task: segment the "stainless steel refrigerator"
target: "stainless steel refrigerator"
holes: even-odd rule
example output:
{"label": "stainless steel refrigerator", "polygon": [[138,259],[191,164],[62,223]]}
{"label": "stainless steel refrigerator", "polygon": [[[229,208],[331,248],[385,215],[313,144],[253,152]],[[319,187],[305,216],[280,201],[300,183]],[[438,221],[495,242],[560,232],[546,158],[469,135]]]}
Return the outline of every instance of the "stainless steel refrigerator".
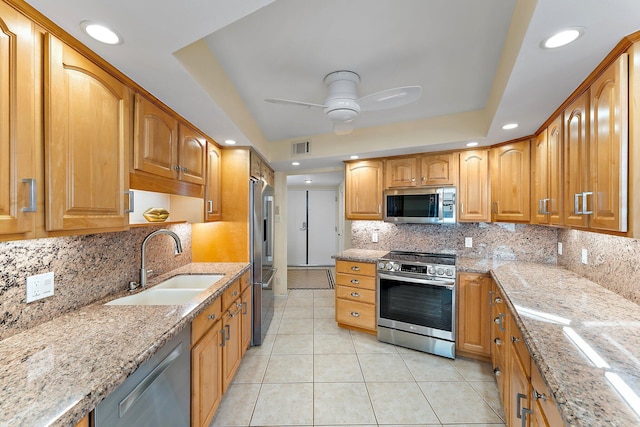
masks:
{"label": "stainless steel refrigerator", "polygon": [[251,226],[250,233],[250,246],[252,269],[253,299],[253,320],[252,345],[261,345],[273,316],[274,304],[274,296],[272,282],[276,270],[273,265],[274,221],[274,203],[273,188],[262,180],[252,180],[250,182],[250,222]]}

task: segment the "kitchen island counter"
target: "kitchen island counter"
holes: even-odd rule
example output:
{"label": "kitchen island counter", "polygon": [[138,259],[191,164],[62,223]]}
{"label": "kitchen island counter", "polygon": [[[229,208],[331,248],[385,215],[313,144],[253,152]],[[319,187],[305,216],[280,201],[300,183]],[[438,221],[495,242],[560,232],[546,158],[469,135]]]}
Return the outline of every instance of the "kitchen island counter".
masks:
{"label": "kitchen island counter", "polygon": [[178,274],[220,274],[225,276],[189,303],[180,305],[148,306],[103,305],[109,301],[131,293],[126,291],[62,316],[0,341],[0,426],[73,426],[167,342],[183,329],[230,285],[249,269],[249,263],[191,263],[148,280],[148,288]]}

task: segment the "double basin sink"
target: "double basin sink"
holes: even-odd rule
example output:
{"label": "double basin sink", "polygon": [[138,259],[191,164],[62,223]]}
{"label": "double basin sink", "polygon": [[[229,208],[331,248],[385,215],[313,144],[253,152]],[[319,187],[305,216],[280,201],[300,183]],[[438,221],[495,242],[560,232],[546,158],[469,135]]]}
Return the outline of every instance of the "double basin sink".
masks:
{"label": "double basin sink", "polygon": [[198,295],[224,277],[224,275],[214,274],[184,274],[172,277],[148,289],[138,293],[116,299],[105,304],[106,305],[179,305],[187,303],[195,299]]}

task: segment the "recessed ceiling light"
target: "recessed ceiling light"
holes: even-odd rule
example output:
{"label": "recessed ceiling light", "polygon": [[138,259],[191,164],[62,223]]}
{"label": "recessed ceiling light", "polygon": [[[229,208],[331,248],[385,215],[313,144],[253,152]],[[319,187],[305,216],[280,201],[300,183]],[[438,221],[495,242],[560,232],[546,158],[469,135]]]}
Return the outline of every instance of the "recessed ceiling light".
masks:
{"label": "recessed ceiling light", "polygon": [[516,123],[510,123],[502,126],[502,129],[505,130],[509,130],[514,129],[518,127],[518,124]]}
{"label": "recessed ceiling light", "polygon": [[469,142],[465,145],[468,147],[473,147],[478,146],[479,143],[474,141],[475,142]]}
{"label": "recessed ceiling light", "polygon": [[352,155],[351,154],[350,159],[357,159],[360,157],[357,155]]}
{"label": "recessed ceiling light", "polygon": [[111,45],[123,44],[123,39],[113,30],[102,24],[90,21],[82,21],[80,24],[82,30],[91,37],[96,40],[103,43]]}
{"label": "recessed ceiling light", "polygon": [[229,139],[224,140],[225,144],[230,145],[235,145],[237,142],[235,140]]}
{"label": "recessed ceiling light", "polygon": [[307,184],[311,184],[312,182],[312,180],[310,179],[306,179],[305,182]]}
{"label": "recessed ceiling light", "polygon": [[578,27],[573,27],[561,31],[542,41],[539,45],[543,48],[550,49],[561,47],[566,45],[576,40],[584,34],[584,28]]}
{"label": "recessed ceiling light", "polygon": [[295,161],[291,163],[293,167],[294,166],[299,166],[300,164],[300,162]]}

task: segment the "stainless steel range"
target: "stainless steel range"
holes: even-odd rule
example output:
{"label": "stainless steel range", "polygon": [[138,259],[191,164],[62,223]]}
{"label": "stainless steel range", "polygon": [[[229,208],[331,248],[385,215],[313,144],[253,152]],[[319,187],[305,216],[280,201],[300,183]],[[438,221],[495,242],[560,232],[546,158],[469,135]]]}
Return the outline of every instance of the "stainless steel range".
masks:
{"label": "stainless steel range", "polygon": [[378,276],[377,310],[378,340],[450,358],[455,358],[455,290],[456,278],[455,255],[393,251],[378,260]]}

